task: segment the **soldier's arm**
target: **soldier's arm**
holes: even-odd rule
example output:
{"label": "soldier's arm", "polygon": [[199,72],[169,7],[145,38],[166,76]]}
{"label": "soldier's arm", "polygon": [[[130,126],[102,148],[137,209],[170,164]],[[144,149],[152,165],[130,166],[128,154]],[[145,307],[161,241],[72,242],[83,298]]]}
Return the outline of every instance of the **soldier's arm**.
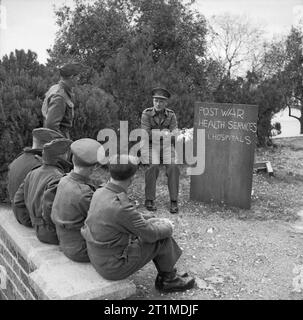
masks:
{"label": "soldier's arm", "polygon": [[173,236],[172,235],[172,228],[171,224],[170,224],[165,221],[162,223],[156,224],[148,220],[144,219],[140,213],[136,211],[133,205],[129,203],[124,205],[121,216],[120,222],[123,226],[125,228],[131,233],[141,238],[144,242],[153,243],[159,240]]}
{"label": "soldier's arm", "polygon": [[45,127],[60,132],[60,124],[63,118],[65,113],[66,105],[64,100],[63,97],[62,97],[58,95],[54,95],[51,99],[49,105],[47,116],[45,122]]}
{"label": "soldier's arm", "polygon": [[89,209],[91,200],[94,192],[88,185],[86,189],[83,188],[81,196],[79,203],[79,206],[81,213],[85,219],[87,217],[87,213]]}
{"label": "soldier's arm", "polygon": [[151,139],[151,126],[149,118],[149,116],[144,110],[141,117],[141,129],[145,130],[148,134],[149,135],[149,139]]}
{"label": "soldier's arm", "polygon": [[54,200],[59,182],[62,177],[63,176],[57,176],[53,178],[52,178],[50,182],[46,185],[42,198],[42,216],[45,221],[53,226],[53,222],[51,218],[51,213]]}
{"label": "soldier's arm", "polygon": [[25,204],[24,193],[24,183],[25,185],[24,181],[19,187],[16,193],[15,194],[12,204],[12,208],[15,216],[18,222],[23,225],[28,227],[32,227],[32,222],[31,224],[30,216]]}
{"label": "soldier's arm", "polygon": [[176,117],[175,113],[173,113],[170,123],[169,128],[169,130],[173,133],[177,130],[178,130],[177,118]]}

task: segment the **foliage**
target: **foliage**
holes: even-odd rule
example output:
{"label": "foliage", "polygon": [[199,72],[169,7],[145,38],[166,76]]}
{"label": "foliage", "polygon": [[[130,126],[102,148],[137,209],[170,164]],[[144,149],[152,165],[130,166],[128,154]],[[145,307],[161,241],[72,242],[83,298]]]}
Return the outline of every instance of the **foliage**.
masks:
{"label": "foliage", "polygon": [[140,116],[145,107],[151,107],[151,88],[158,85],[166,86],[173,94],[170,105],[177,113],[180,120],[179,126],[192,126],[194,100],[211,100],[213,85],[220,76],[220,69],[214,61],[205,59],[206,44],[205,37],[207,30],[204,17],[193,11],[180,0],[174,0],[166,1],[162,0],[150,1],[144,0],[118,1],[109,0],[105,1],[97,1],[93,4],[87,4],[83,1],[77,1],[74,11],[64,7],[57,11],[58,23],[60,29],[54,47],[50,52],[52,61],[63,60],[72,57],[85,63],[91,70],[89,82],[104,90],[113,97],[113,101],[118,107],[118,116],[120,120],[128,120],[130,129],[140,126]]}
{"label": "foliage", "polygon": [[[4,56],[0,63],[0,147],[1,151],[0,156],[0,201],[7,199],[6,188],[6,178],[9,163],[20,153],[25,146],[30,146],[32,142],[32,129],[43,126],[43,121],[41,112],[41,108],[44,96],[49,87],[58,81],[58,74],[49,66],[40,65],[37,59],[37,55],[31,51],[17,50],[8,56]],[[99,130],[105,127],[113,127],[117,126],[117,107],[111,96],[95,86],[89,85],[83,85],[75,90],[76,101],[75,102],[75,124],[72,134],[73,140],[82,137],[91,137],[96,138]]]}

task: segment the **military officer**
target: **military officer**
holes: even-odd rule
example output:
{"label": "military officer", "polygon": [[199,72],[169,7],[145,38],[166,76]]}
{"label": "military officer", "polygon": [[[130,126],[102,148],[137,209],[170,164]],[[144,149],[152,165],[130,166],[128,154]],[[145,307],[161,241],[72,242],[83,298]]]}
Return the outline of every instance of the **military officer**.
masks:
{"label": "military officer", "polygon": [[121,155],[110,160],[109,168],[111,179],[104,187],[99,189],[93,195],[87,218],[81,231],[87,243],[87,248],[91,263],[101,276],[109,280],[118,280],[126,278],[141,268],[150,261],[153,261],[158,272],[155,285],[158,290],[165,292],[182,291],[194,287],[195,280],[186,274],[181,276],[176,271],[175,265],[182,252],[180,248],[172,237],[173,225],[169,219],[162,218],[155,218],[147,219],[140,213],[136,209],[128,199],[127,192],[138,166],[133,156]]}
{"label": "military officer", "polygon": [[[61,179],[58,185],[57,190],[52,209],[51,218],[55,225],[61,249],[66,256],[72,260],[79,262],[90,262],[87,253],[86,243],[81,234],[80,230],[83,225],[86,218],[92,196],[96,188],[91,181],[90,177],[98,163],[97,154],[99,149],[104,147],[94,139],[84,138],[71,143],[72,160],[74,165],[74,170]],[[103,149],[101,154],[105,154]]]}
{"label": "military officer", "polygon": [[58,240],[54,224],[51,220],[51,210],[56,191],[56,189],[60,179],[64,176],[66,171],[70,169],[70,165],[67,161],[68,154],[72,141],[68,139],[63,138],[59,139],[56,139],[48,143],[43,146],[42,161],[42,166],[39,167],[29,172],[24,181],[20,186],[15,195],[14,200],[15,214],[18,216],[29,216],[32,224],[35,229],[38,239],[42,242],[52,244],[58,244]]}
{"label": "military officer", "polygon": [[76,85],[78,80],[78,76],[81,71],[82,67],[79,63],[68,63],[59,68],[60,75],[60,79],[59,83],[54,85],[47,91],[42,107],[42,113],[44,120],[44,127],[54,130],[61,133],[65,138],[70,138],[70,130],[72,126],[74,115],[74,106],[72,90]]}
{"label": "military officer", "polygon": [[141,128],[147,131],[149,137],[149,141],[145,141],[149,146],[149,155],[142,151],[141,158],[143,163],[149,163],[149,167],[145,173],[145,206],[150,211],[154,211],[157,209],[155,204],[156,190],[156,183],[159,173],[159,164],[161,163],[165,165],[166,169],[166,174],[168,178],[168,186],[170,198],[170,213],[178,213],[178,201],[179,179],[180,172],[175,160],[175,151],[173,146],[170,148],[165,148],[161,141],[159,146],[159,140],[152,139],[152,131],[155,138],[158,133],[153,129],[159,129],[166,134],[164,134],[164,139],[169,139],[169,144],[172,135],[178,130],[177,125],[177,120],[174,111],[167,108],[168,99],[169,99],[171,95],[169,91],[163,88],[155,88],[152,90],[153,100],[153,107],[145,109],[142,114],[141,121]]}
{"label": "military officer", "polygon": [[[32,147],[26,147],[20,155],[9,165],[8,178],[8,192],[11,203],[13,204],[14,195],[26,176],[31,170],[40,166],[42,162],[42,149],[44,144],[49,142],[54,139],[63,137],[60,133],[46,128],[37,128],[32,131]],[[20,219],[20,223],[27,226],[31,226],[30,218],[26,216],[24,221],[23,217],[17,217]]]}

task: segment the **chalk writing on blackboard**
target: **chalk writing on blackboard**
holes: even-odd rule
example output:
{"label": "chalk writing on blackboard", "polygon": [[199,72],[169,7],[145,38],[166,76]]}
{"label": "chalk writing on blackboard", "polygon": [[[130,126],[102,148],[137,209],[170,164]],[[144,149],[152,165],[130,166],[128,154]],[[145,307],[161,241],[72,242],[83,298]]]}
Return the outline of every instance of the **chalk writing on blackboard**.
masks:
{"label": "chalk writing on blackboard", "polygon": [[[249,145],[253,142],[252,135],[257,132],[257,123],[253,122],[245,121],[245,110],[241,108],[237,108],[233,107],[225,109],[213,107],[200,107],[199,110],[198,127],[204,129],[208,129],[207,138],[209,140],[214,140],[220,142],[224,142],[226,141],[242,143]],[[225,132],[214,132],[217,130],[222,130]],[[231,131],[230,133],[227,131]]]}

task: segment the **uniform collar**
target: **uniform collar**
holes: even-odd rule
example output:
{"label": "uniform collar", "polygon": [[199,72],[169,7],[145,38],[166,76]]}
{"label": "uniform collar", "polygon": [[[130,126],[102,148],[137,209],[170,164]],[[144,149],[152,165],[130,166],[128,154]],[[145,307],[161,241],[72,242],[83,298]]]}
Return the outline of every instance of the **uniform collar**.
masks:
{"label": "uniform collar", "polygon": [[42,156],[42,149],[33,149],[29,147],[25,147],[23,150],[24,153],[28,153],[36,155]]}
{"label": "uniform collar", "polygon": [[[153,106],[151,113],[152,116],[154,116],[160,113],[158,110],[157,112]],[[167,108],[164,108],[163,113],[164,114],[167,116],[168,116],[168,112]]]}
{"label": "uniform collar", "polygon": [[59,84],[71,97],[72,93],[72,89],[71,87],[67,85],[67,83],[62,80],[61,81],[60,79]]}
{"label": "uniform collar", "polygon": [[84,184],[93,185],[91,179],[88,177],[86,177],[77,173],[76,173],[73,171],[72,171],[67,175],[70,177],[74,180],[84,183]]}
{"label": "uniform collar", "polygon": [[56,158],[48,159],[42,158],[42,161],[43,165],[48,166],[52,166],[56,167],[60,170],[66,173],[71,171],[70,170],[72,169],[72,163],[69,162],[65,160]]}
{"label": "uniform collar", "polygon": [[111,182],[109,182],[105,185],[105,189],[106,187],[107,189],[112,191],[116,193],[119,193],[124,192],[122,193],[127,193],[127,191],[125,189],[118,185]]}

